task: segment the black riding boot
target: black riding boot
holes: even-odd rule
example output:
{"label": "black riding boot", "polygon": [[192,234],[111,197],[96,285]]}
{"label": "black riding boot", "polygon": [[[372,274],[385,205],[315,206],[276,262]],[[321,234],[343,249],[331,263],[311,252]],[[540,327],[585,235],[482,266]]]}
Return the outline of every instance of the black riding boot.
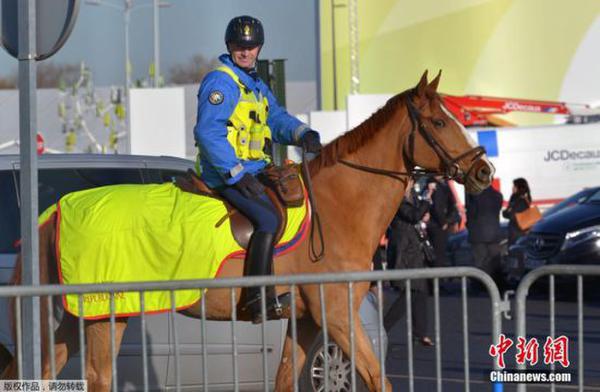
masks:
{"label": "black riding boot", "polygon": [[[272,270],[274,244],[275,234],[258,231],[253,233],[250,242],[244,266],[244,276],[249,276],[272,275]],[[256,324],[263,321],[261,309],[261,292],[260,287],[247,287],[245,293],[245,304],[243,308],[249,312],[252,322]],[[278,298],[277,297],[273,286],[266,286],[265,290],[266,294],[266,303],[267,319],[278,318],[280,317],[286,304],[282,304],[282,300],[288,299],[286,293]]]}

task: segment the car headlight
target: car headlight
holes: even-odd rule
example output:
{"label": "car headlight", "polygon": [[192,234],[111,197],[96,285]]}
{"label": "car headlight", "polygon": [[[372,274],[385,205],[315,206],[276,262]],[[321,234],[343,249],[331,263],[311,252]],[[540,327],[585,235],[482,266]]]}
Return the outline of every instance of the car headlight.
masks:
{"label": "car headlight", "polygon": [[592,240],[596,240],[600,239],[600,225],[599,225],[589,227],[573,231],[566,234],[564,243],[563,244],[561,250],[564,250],[572,247],[584,242]]}

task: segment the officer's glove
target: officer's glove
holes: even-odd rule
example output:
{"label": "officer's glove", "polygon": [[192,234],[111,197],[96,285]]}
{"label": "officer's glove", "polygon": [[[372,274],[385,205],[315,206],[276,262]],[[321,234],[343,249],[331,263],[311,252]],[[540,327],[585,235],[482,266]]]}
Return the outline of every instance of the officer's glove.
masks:
{"label": "officer's glove", "polygon": [[321,152],[322,146],[320,140],[319,134],[314,130],[310,130],[303,134],[301,142],[302,142],[302,148],[304,152],[317,154]]}
{"label": "officer's glove", "polygon": [[258,196],[264,193],[264,187],[253,175],[249,173],[245,173],[234,185],[246,198],[253,198]]}

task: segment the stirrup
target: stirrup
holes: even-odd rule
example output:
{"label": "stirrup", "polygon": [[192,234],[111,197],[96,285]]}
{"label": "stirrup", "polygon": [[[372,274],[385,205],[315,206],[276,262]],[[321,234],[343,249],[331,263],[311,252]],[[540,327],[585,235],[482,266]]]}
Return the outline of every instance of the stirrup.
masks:
{"label": "stirrup", "polygon": [[[291,294],[288,292],[278,296],[269,298],[266,299],[266,320],[271,320],[280,319],[286,309],[291,306]],[[263,322],[263,318],[261,306],[262,303],[261,296],[258,296],[246,303],[243,309],[248,311],[250,314],[250,318],[253,324],[259,324]]]}

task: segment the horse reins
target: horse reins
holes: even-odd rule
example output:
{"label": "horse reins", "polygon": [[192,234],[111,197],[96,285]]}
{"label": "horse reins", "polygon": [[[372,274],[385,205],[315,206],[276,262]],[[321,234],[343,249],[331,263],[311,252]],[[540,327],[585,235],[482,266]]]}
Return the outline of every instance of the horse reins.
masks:
{"label": "horse reins", "polygon": [[[316,201],[313,195],[312,181],[308,167],[308,160],[306,157],[306,152],[302,148],[302,175],[307,189],[308,197],[310,202],[311,216],[311,223],[309,243],[309,256],[312,262],[316,262],[322,259],[324,255],[325,246],[320,218],[318,213]],[[315,226],[319,235],[319,241],[321,244],[321,248],[319,252],[316,251],[314,238]]]}

